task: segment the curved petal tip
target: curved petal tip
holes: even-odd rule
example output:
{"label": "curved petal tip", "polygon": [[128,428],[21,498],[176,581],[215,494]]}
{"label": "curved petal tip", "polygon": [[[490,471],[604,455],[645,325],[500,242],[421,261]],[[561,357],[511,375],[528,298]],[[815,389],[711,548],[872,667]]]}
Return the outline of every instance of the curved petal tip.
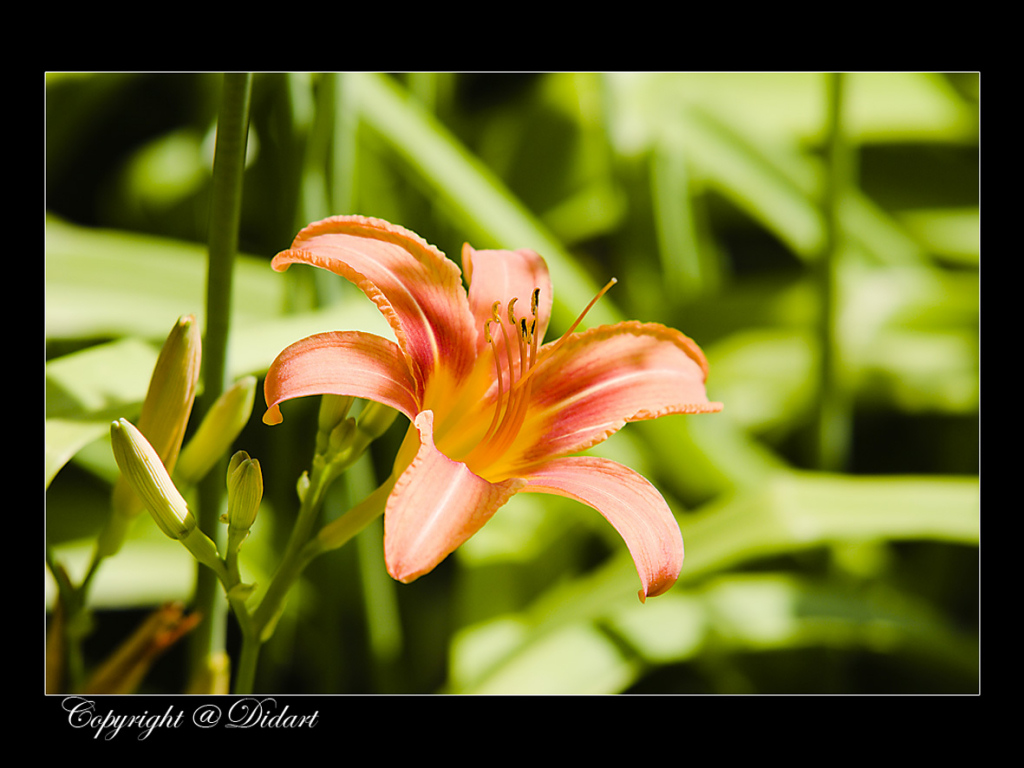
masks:
{"label": "curved petal tip", "polygon": [[262,417],[264,423],[271,426],[279,424],[284,420],[280,410],[279,406],[275,404],[269,407]]}
{"label": "curved petal tip", "polygon": [[525,492],[550,493],[576,499],[600,512],[622,536],[633,559],[642,585],[639,595],[641,601],[667,592],[677,580],[684,560],[684,546],[679,526],[665,500],[653,485],[635,471],[607,459],[583,456],[552,460],[530,471]]}

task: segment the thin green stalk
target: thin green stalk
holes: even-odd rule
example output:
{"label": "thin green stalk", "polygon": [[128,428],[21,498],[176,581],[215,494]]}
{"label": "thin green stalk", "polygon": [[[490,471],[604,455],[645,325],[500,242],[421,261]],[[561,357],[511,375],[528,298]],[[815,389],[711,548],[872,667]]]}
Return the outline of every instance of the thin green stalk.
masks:
{"label": "thin green stalk", "polygon": [[[263,643],[283,609],[285,599],[289,591],[316,553],[307,548],[313,525],[316,521],[326,485],[322,472],[317,472],[303,499],[293,531],[279,567],[258,607],[250,614],[243,604],[235,607],[242,632],[241,652],[236,670],[232,690],[236,694],[252,693],[260,650]],[[232,559],[228,564],[237,578],[237,559]]]}
{"label": "thin green stalk", "polygon": [[253,692],[256,671],[261,641],[258,635],[251,632],[243,633],[240,656],[235,671],[232,693],[239,695],[245,695]]}
{"label": "thin green stalk", "polygon": [[330,161],[329,185],[327,192],[328,203],[331,213],[348,213],[352,211],[354,199],[354,173],[356,150],[357,113],[353,103],[353,75],[349,73],[332,73],[326,81],[331,90],[331,104],[333,116]]}
{"label": "thin green stalk", "polygon": [[203,350],[204,388],[203,402],[206,409],[220,396],[227,384],[227,359],[234,265],[238,242],[242,200],[242,183],[247,139],[252,75],[248,73],[238,74],[229,73],[224,76],[222,107],[218,122],[213,170],[209,238],[209,256],[206,298],[206,331]]}
{"label": "thin green stalk", "polygon": [[[206,292],[206,328],[203,353],[204,390],[200,411],[207,412],[226,387],[233,273],[242,203],[242,184],[248,128],[252,75],[248,73],[228,73],[224,75],[221,111],[218,120],[211,194],[208,270]],[[218,581],[209,569],[198,565],[195,608],[205,616],[193,636],[193,675],[203,669],[207,657],[223,650],[226,633],[227,604],[218,598]],[[226,455],[199,485],[199,525],[214,541],[223,540],[218,534],[218,522],[224,502]]]}
{"label": "thin green stalk", "polygon": [[843,132],[842,119],[845,80],[841,73],[832,73],[827,76],[827,117],[825,183],[821,204],[826,233],[824,248],[818,263],[817,274],[818,293],[821,305],[818,329],[819,345],[819,391],[814,440],[816,467],[825,471],[841,471],[845,464],[849,448],[850,426],[849,404],[843,374],[839,303],[839,277],[841,240],[840,216],[845,194],[851,182],[850,150]]}
{"label": "thin green stalk", "polygon": [[[383,513],[385,503],[395,481],[392,477],[344,515],[326,526],[315,536],[310,538],[309,527],[305,535],[293,536],[278,568],[267,590],[256,609],[249,615],[242,606],[236,612],[249,617],[242,624],[242,650],[237,669],[233,692],[239,694],[251,692],[261,645],[269,636],[284,607],[286,596],[305,568],[319,555],[342,546]],[[323,498],[324,485],[310,488],[303,500],[300,518],[314,519]]]}

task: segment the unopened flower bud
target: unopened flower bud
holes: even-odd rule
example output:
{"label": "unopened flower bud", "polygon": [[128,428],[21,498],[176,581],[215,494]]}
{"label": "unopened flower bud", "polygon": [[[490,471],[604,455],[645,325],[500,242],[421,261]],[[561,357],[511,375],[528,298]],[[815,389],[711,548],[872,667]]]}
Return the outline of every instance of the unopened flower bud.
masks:
{"label": "unopened flower bud", "polygon": [[123,418],[111,424],[111,439],[114,456],[125,480],[150,512],[154,520],[165,534],[180,541],[196,559],[218,572],[222,572],[222,565],[216,550],[216,546],[199,528],[184,499],[175,486],[156,452],[139,430]]}
{"label": "unopened flower bud", "polygon": [[196,483],[204,477],[214,465],[229,449],[251,417],[257,383],[255,376],[246,376],[239,380],[218,398],[204,417],[195,433],[181,451],[176,468],[175,476],[185,482]]}
{"label": "unopened flower bud", "polygon": [[228,522],[230,528],[247,533],[255,521],[262,497],[263,484],[259,461],[250,458],[246,452],[238,451],[230,460],[227,474]]}
{"label": "unopened flower bud", "polygon": [[195,398],[202,357],[200,328],[193,315],[180,317],[164,344],[153,371],[149,388],[137,424],[139,430],[150,443],[169,472],[174,468]]}
{"label": "unopened flower bud", "polygon": [[323,394],[318,415],[318,429],[322,432],[329,433],[340,421],[346,417],[355,399],[355,397],[330,394]]}
{"label": "unopened flower bud", "polygon": [[311,483],[308,472],[304,471],[300,476],[296,484],[296,491],[300,502],[304,501],[304,499],[310,487]]}
{"label": "unopened flower bud", "polygon": [[358,419],[358,429],[371,440],[375,440],[384,434],[396,419],[398,412],[393,408],[374,401],[367,401]]}
{"label": "unopened flower bud", "polygon": [[[193,315],[180,317],[162,347],[152,374],[147,394],[137,421],[137,428],[145,437],[168,471],[174,470],[190,414],[194,403],[201,365],[201,331]],[[142,510],[141,500],[131,494],[125,480],[121,479],[115,484],[113,505],[116,513],[132,516]]]}
{"label": "unopened flower bud", "polygon": [[196,527],[196,522],[181,494],[173,483],[155,450],[138,429],[124,418],[111,423],[111,439],[114,456],[125,480],[152,515],[160,529],[169,537],[181,540]]}
{"label": "unopened flower bud", "polygon": [[331,431],[328,444],[332,451],[338,451],[347,446],[350,441],[353,434],[356,430],[356,421],[352,418],[347,418],[342,421]]}
{"label": "unopened flower bud", "polygon": [[331,436],[338,426],[344,423],[355,397],[330,394],[324,394],[321,399],[320,408],[318,414],[318,429],[316,437],[316,454],[322,455],[328,452],[331,446]]}

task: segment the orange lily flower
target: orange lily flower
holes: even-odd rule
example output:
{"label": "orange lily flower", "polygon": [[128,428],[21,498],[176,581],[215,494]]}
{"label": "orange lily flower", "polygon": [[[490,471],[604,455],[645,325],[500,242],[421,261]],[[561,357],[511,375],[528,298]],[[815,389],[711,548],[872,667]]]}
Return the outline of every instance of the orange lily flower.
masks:
{"label": "orange lily flower", "polygon": [[553,303],[547,264],[533,251],[476,250],[464,245],[462,259],[469,285],[467,293],[458,266],[413,232],[377,219],[345,215],[310,224],[271,264],[279,272],[298,262],[324,268],[352,281],[376,304],[393,329],[398,343],[360,331],[327,332],[308,337],[284,349],[269,369],[265,384],[268,425],[281,422],[280,403],[295,397],[327,393],[365,398],[393,407],[410,419],[410,429],[396,458],[385,510],[385,559],[390,576],[407,583],[428,572],[477,531],[517,492],[540,492],[570,497],[596,509],[619,531],[634,559],[642,584],[640,599],[664,593],[677,579],[685,553],[679,527],[663,497],[646,479],[623,465],[598,457],[570,456],[605,440],[626,423],[674,413],[715,412],[723,406],[708,401],[705,388],[708,365],[700,348],[682,333],[658,324],[626,322],[574,332],[583,315],[558,341],[542,344]]}

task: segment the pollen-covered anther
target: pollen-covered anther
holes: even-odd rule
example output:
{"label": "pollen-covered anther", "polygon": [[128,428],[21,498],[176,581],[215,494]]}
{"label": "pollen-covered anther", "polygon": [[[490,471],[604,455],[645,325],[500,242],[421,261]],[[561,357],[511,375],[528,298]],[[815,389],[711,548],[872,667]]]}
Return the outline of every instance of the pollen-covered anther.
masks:
{"label": "pollen-covered anther", "polygon": [[515,326],[516,322],[514,314],[514,306],[518,299],[513,297],[509,302],[507,308],[507,315],[509,324]]}

